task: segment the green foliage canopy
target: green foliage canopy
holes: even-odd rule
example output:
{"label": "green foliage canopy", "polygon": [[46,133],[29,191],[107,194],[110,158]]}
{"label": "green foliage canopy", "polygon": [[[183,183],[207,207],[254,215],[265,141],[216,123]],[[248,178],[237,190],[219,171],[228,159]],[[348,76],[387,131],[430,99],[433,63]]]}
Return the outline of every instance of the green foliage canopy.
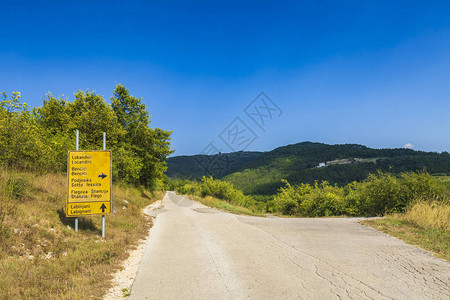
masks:
{"label": "green foliage canopy", "polygon": [[102,133],[107,132],[107,148],[113,150],[113,178],[122,180],[128,183],[154,188],[166,169],[166,158],[173,152],[170,146],[170,140],[171,132],[157,128],[150,128],[150,115],[146,106],[141,99],[133,97],[123,85],[116,85],[110,106],[101,95],[90,91],[77,91],[72,102],[61,97],[56,98],[48,94],[42,106],[35,108],[30,112],[26,103],[20,103],[20,93],[14,92],[9,98],[5,92],[1,93],[0,110],[0,165],[22,169],[32,169],[42,172],[65,171],[67,162],[67,151],[75,149],[75,130],[80,130],[80,149],[86,149],[93,150],[102,149]]}

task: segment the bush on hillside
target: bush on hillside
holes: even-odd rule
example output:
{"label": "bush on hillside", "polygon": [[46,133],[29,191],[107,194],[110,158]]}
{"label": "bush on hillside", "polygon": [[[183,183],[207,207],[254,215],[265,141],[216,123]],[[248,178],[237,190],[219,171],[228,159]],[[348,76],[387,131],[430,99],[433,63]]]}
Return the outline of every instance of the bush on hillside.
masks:
{"label": "bush on hillside", "polygon": [[368,176],[363,182],[351,184],[346,197],[346,202],[356,207],[359,215],[373,216],[396,212],[404,212],[409,204],[418,199],[437,199],[445,197],[445,189],[444,185],[430,175],[425,170],[417,173],[413,172],[408,172],[402,173],[396,176],[386,173],[379,172]]}
{"label": "bush on hillside", "polygon": [[202,197],[211,196],[221,200],[223,200],[232,204],[254,209],[259,207],[256,202],[252,197],[244,195],[242,191],[234,188],[232,184],[228,182],[214,179],[211,177],[203,177],[201,182],[186,180],[172,180],[166,184],[166,188],[169,190],[174,190],[181,194],[193,195]]}
{"label": "bush on hillside", "polygon": [[314,185],[306,184],[302,184],[294,186],[290,185],[287,181],[283,181],[287,186],[280,188],[279,192],[272,201],[268,203],[268,210],[271,212],[280,212],[286,215],[292,215],[312,217],[325,216],[333,216],[345,214],[344,192],[343,188],[336,186],[331,186],[328,182],[316,183]]}
{"label": "bush on hillside", "polygon": [[423,170],[417,173],[411,172],[402,173],[397,176],[381,172],[369,175],[363,182],[353,182],[342,188],[337,186],[331,186],[326,182],[311,184],[291,185],[285,180],[286,186],[281,188],[273,200],[268,202],[267,207],[269,212],[277,212],[288,215],[303,216],[309,217],[338,215],[359,216],[377,216],[395,212],[404,212],[409,205],[418,199],[422,199],[442,201],[448,201],[448,196],[445,192],[445,186]]}

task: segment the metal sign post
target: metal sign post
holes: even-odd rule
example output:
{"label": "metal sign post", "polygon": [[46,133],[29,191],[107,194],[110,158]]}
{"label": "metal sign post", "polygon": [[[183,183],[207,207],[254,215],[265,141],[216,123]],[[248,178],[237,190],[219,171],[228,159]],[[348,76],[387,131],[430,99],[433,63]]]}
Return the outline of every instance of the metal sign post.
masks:
{"label": "metal sign post", "polygon": [[[102,215],[102,238],[105,238],[105,215]],[[106,134],[107,133],[103,132],[103,149],[105,152],[106,148]]]}
{"label": "metal sign post", "polygon": [[[76,150],[79,150],[79,132],[80,131],[76,130]],[[77,233],[78,229],[78,217],[76,217],[75,220],[75,230]]]}

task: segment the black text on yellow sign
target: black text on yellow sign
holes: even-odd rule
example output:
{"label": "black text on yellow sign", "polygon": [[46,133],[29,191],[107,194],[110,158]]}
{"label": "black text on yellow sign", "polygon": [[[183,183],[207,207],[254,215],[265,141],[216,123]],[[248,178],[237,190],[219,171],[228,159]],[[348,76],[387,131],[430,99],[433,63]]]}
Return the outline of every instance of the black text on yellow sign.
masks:
{"label": "black text on yellow sign", "polygon": [[68,183],[67,216],[71,216],[105,214],[111,214],[112,210],[111,179],[111,151],[69,151],[68,158]]}
{"label": "black text on yellow sign", "polygon": [[111,211],[111,203],[109,202],[86,202],[82,203],[69,203],[68,206],[68,211],[67,215],[70,216],[84,215],[103,214],[109,214]]}

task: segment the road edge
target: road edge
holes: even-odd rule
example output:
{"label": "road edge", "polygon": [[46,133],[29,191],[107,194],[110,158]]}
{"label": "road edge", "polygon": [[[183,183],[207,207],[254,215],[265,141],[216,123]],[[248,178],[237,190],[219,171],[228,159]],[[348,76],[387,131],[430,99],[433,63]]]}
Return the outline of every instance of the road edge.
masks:
{"label": "road edge", "polygon": [[[151,229],[150,227],[145,238],[139,240],[137,247],[134,249],[129,251],[129,257],[124,261],[123,261],[119,270],[113,274],[112,285],[113,285],[107,292],[103,298],[103,300],[107,300],[126,299],[130,295],[131,289],[138,272],[141,261],[144,255],[145,250],[150,234]],[[142,210],[144,214],[148,216],[153,220],[156,218],[153,211],[162,208],[162,199],[147,206]]]}

